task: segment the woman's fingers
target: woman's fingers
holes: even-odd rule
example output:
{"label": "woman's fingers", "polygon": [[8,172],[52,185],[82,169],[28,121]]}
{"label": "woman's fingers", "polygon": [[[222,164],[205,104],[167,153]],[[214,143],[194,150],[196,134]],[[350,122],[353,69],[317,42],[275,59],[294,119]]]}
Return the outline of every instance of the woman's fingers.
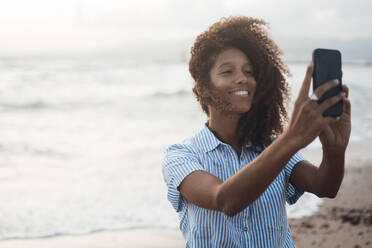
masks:
{"label": "woman's fingers", "polygon": [[[341,120],[343,118],[325,117],[322,114],[330,107],[342,100],[344,100],[344,113],[350,113],[350,103],[347,97],[349,92],[347,86],[342,86],[342,92],[337,95],[325,100],[320,104],[309,98],[309,94],[313,70],[313,65],[311,62],[307,68],[306,74],[293,110],[290,127],[296,133],[303,136],[304,140],[304,144],[310,142],[323,131],[327,132],[330,127],[335,123]],[[314,90],[314,94],[319,98],[320,98],[331,89],[339,84],[339,80],[331,80],[320,86]]]}
{"label": "woman's fingers", "polygon": [[[349,90],[347,86],[346,85],[342,85],[342,92],[339,94],[333,97],[328,99],[321,104],[319,105],[318,110],[322,113],[327,109],[335,104],[341,100],[343,100],[344,110],[342,110],[346,113],[350,114],[350,109],[351,107],[350,102],[348,98]],[[329,90],[333,87],[337,85],[338,81],[337,83],[334,79],[324,84],[316,89],[317,90],[316,94],[319,98]]]}
{"label": "woman's fingers", "polygon": [[319,98],[320,98],[328,91],[334,87],[338,85],[339,82],[338,79],[334,79],[336,80],[332,80],[328,81],[317,88],[315,89],[314,94]]}
{"label": "woman's fingers", "polygon": [[313,63],[311,62],[308,66],[306,72],[304,80],[301,88],[299,94],[299,98],[306,99],[307,96],[308,98],[310,88],[312,75],[313,71]]}
{"label": "woman's fingers", "polygon": [[342,85],[342,91],[345,92],[346,97],[350,96],[349,95],[349,89],[346,85]]}
{"label": "woman's fingers", "polygon": [[345,98],[345,93],[341,92],[341,93],[328,99],[324,101],[320,104],[318,106],[317,111],[321,114],[330,107],[337,103]]}
{"label": "woman's fingers", "polygon": [[351,104],[349,99],[347,98],[346,97],[343,101],[343,111],[344,113],[349,115],[350,117],[351,113]]}
{"label": "woman's fingers", "polygon": [[[332,117],[324,117],[325,121],[328,125],[331,125],[335,123],[339,120],[339,117],[336,118]],[[327,126],[328,128],[330,127],[328,126]]]}

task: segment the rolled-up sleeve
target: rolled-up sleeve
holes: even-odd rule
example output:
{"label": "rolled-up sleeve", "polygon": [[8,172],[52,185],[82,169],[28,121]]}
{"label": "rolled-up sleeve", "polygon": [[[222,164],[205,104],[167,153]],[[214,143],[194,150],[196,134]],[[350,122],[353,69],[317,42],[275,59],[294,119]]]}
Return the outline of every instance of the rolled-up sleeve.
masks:
{"label": "rolled-up sleeve", "polygon": [[200,170],[204,170],[202,166],[198,160],[196,155],[185,145],[181,144],[177,144],[171,146],[166,150],[165,155],[163,162],[162,171],[164,179],[168,189],[167,197],[174,209],[178,212],[182,209],[182,200],[183,200],[178,188],[182,182],[190,173]]}
{"label": "rolled-up sleeve", "polygon": [[293,168],[301,161],[305,160],[305,159],[298,151],[289,161],[285,167],[286,183],[287,184],[286,191],[286,201],[291,205],[297,202],[298,199],[303,195],[304,191],[302,190],[297,189],[295,186],[290,183],[290,178]]}

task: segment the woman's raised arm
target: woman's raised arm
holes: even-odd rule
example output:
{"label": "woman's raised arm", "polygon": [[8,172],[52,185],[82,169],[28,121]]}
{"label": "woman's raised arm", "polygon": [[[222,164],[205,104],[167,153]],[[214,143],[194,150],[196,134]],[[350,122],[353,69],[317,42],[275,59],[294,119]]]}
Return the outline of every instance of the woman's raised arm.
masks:
{"label": "woman's raised arm", "polygon": [[[204,171],[196,171],[187,176],[180,185],[179,189],[181,193],[187,200],[200,207],[222,211],[227,215],[232,216],[243,210],[260,196],[269,186],[295,153],[313,141],[323,130],[325,126],[334,121],[334,118],[328,117],[323,117],[322,113],[328,108],[342,99],[344,95],[337,95],[319,104],[309,99],[309,91],[312,73],[312,65],[309,64],[301,90],[295,104],[294,110],[289,124],[281,136],[277,139],[269,146],[255,159],[233,176],[224,181]],[[320,95],[336,85],[332,82],[329,82],[316,89]]]}

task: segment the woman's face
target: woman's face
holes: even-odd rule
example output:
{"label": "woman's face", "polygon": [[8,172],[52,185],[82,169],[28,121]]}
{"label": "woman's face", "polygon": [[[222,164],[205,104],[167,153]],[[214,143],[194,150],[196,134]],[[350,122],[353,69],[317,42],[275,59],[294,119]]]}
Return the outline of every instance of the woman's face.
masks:
{"label": "woman's face", "polygon": [[241,50],[234,48],[227,48],[218,55],[215,63],[210,71],[210,78],[212,98],[215,106],[209,106],[224,111],[242,114],[248,112],[251,108],[256,86],[256,82],[254,77],[252,64],[250,60]]}

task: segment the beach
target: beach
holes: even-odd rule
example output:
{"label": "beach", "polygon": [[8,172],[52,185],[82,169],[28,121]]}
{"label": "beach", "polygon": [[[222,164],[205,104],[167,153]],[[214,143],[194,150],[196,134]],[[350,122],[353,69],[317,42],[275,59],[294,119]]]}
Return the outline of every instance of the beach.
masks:
{"label": "beach", "polygon": [[132,229],[134,230],[114,231],[108,231],[96,232],[85,235],[70,235],[56,236],[48,238],[27,239],[11,240],[0,241],[0,247],[5,248],[70,248],[136,248],[146,247],[157,248],[167,248],[184,247],[184,243],[185,243],[179,230],[167,229]]}
{"label": "beach", "polygon": [[335,199],[325,199],[318,212],[310,217],[305,217],[297,219],[290,219],[289,222],[296,247],[351,247],[355,248],[360,247],[372,247],[372,167],[372,162],[357,168],[348,168],[345,173],[344,181],[338,194]]}
{"label": "beach", "polygon": [[[346,154],[346,158],[345,175],[341,187],[335,199],[324,199],[322,204],[317,212],[311,216],[297,219],[289,219],[292,234],[296,247],[372,247],[372,158],[369,152],[370,142],[349,145]],[[312,150],[304,151],[304,154],[315,159],[315,154],[321,151]]]}
{"label": "beach", "polygon": [[[372,247],[372,161],[371,156],[366,153],[371,146],[370,142],[364,142],[353,145],[350,145],[346,154],[346,166],[344,179],[338,194],[335,199],[325,199],[316,213],[311,216],[299,218],[289,218],[289,224],[296,247]],[[106,231],[100,231],[82,235],[63,235],[44,238],[26,239],[13,239],[0,241],[0,248],[45,248],[49,247],[60,248],[113,248],[124,247],[151,248],[184,247],[185,243],[180,231],[177,229],[163,228],[139,228],[137,229]],[[302,152],[305,156],[315,161],[319,159],[318,155],[320,151],[319,149],[309,149]]]}
{"label": "beach", "polygon": [[[361,142],[363,143],[350,144],[346,152],[346,156],[345,173],[343,181],[337,196],[333,199],[324,198],[322,203],[317,212],[310,216],[306,217],[289,219],[289,223],[291,231],[296,247],[363,247],[372,247],[372,157],[368,151],[371,146],[370,142]],[[312,161],[320,162],[320,157],[316,155],[321,153],[320,149],[310,149],[303,151],[304,155]]]}

